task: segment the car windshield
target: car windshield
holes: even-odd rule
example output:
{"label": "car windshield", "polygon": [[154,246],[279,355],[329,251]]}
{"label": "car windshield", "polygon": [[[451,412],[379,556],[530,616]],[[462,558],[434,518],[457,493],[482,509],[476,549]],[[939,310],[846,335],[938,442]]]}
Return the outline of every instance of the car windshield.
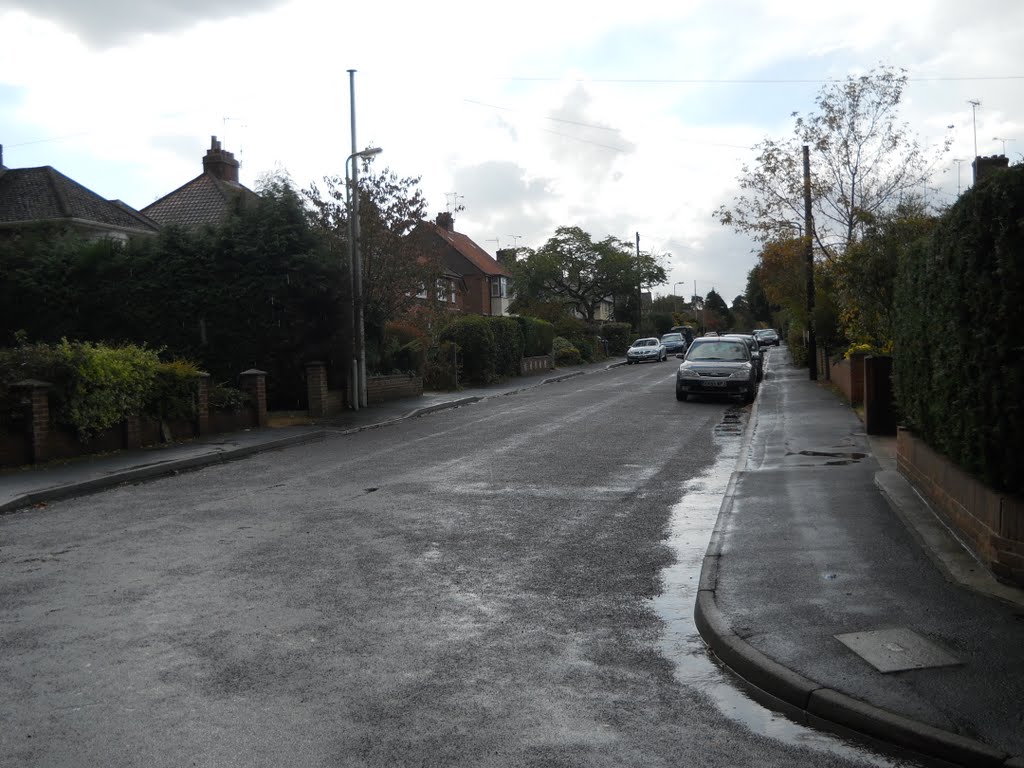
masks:
{"label": "car windshield", "polygon": [[678,333],[670,333],[664,334],[661,338],[662,342],[681,341],[683,337]]}
{"label": "car windshield", "polygon": [[697,361],[745,362],[748,358],[748,353],[744,343],[737,341],[713,341],[701,343],[694,343],[687,355],[687,360]]}
{"label": "car windshield", "polygon": [[644,339],[639,339],[632,343],[632,347],[638,347],[655,346],[659,343],[657,339],[649,338]]}

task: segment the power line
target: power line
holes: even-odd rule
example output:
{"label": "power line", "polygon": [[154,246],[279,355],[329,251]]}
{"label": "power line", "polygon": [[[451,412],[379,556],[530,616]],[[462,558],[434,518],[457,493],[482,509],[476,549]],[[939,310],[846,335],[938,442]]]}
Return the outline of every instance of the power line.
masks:
{"label": "power line", "polygon": [[[496,80],[514,82],[569,82],[603,84],[638,85],[708,85],[723,84],[756,85],[845,83],[846,79],[830,78],[783,79],[736,79],[714,78],[577,78],[571,81],[561,77],[538,76],[533,77],[509,76],[511,77],[496,77]],[[1024,80],[1024,75],[1006,75],[1004,76],[946,76],[907,78],[907,82],[963,82]]]}

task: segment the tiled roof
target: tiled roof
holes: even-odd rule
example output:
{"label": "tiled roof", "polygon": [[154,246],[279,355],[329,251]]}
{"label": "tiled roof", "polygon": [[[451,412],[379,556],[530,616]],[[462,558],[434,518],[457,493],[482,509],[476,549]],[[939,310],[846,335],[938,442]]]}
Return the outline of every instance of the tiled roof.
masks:
{"label": "tiled roof", "polygon": [[505,268],[466,235],[449,230],[433,222],[424,222],[425,225],[430,227],[438,236],[444,240],[486,276],[511,276]]}
{"label": "tiled roof", "polygon": [[45,222],[63,222],[116,231],[153,234],[158,228],[156,224],[120,201],[108,201],[49,166],[44,167],[0,170],[0,226],[10,226],[34,224]]}
{"label": "tiled roof", "polygon": [[246,206],[258,200],[258,195],[241,184],[222,180],[208,173],[203,173],[178,189],[142,209],[142,213],[162,226],[177,225],[189,228],[219,224],[240,206]]}

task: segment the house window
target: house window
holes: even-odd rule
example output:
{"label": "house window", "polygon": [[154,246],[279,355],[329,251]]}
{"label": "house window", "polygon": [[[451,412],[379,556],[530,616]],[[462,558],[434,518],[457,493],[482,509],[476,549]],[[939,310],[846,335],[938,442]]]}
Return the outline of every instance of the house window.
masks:
{"label": "house window", "polygon": [[427,288],[425,284],[421,284],[419,290],[416,295],[416,298],[423,299],[427,299],[428,297]]}
{"label": "house window", "polygon": [[490,294],[492,298],[507,298],[507,277],[492,277],[490,283]]}
{"label": "house window", "polygon": [[456,302],[456,294],[454,282],[450,279],[446,278],[439,278],[436,282],[436,292],[438,301],[455,304]]}

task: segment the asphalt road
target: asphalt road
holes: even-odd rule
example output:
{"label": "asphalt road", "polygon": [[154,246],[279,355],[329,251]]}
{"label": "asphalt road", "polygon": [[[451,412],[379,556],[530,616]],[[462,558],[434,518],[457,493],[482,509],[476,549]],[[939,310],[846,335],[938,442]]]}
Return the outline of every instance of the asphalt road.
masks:
{"label": "asphalt road", "polygon": [[619,368],[429,416],[0,518],[0,766],[848,766],[897,764],[755,710],[703,654],[689,615],[700,562],[749,408],[674,399],[672,362]]}

